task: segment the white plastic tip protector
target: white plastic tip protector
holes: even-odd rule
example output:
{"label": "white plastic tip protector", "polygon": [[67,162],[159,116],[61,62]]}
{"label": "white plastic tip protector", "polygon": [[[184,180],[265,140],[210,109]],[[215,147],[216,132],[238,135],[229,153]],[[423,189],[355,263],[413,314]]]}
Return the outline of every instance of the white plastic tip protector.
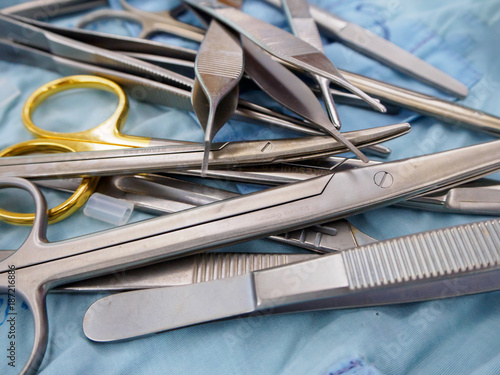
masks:
{"label": "white plastic tip protector", "polygon": [[129,201],[115,198],[98,193],[94,193],[88,200],[83,211],[86,216],[93,218],[118,226],[126,224],[130,218],[134,208],[134,204]]}

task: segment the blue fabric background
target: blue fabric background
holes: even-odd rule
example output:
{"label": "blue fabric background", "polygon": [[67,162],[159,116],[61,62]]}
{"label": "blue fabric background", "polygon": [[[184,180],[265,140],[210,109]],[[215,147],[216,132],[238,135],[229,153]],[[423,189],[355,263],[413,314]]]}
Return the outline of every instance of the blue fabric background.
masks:
{"label": "blue fabric background", "polygon": [[[353,359],[360,359],[369,373],[398,374],[500,374],[500,342],[499,291],[480,295],[405,305],[240,319],[207,324],[120,343],[98,344],[86,339],[81,329],[83,315],[90,304],[104,295],[50,294],[48,298],[50,333],[48,348],[40,374],[74,374],[95,373],[118,374],[324,374],[340,368]],[[387,38],[459,79],[471,88],[470,96],[462,103],[500,116],[500,49],[497,44],[500,33],[500,3],[496,0],[403,1],[399,0],[317,0],[313,2]],[[389,159],[398,159],[488,141],[492,137],[403,111],[396,117],[340,105],[339,110],[346,131],[410,120],[414,129],[410,134],[387,144],[393,151]],[[60,76],[55,73],[31,67],[7,63],[0,60],[0,148],[31,138],[22,125],[20,115],[23,103],[35,88]],[[37,111],[35,121],[50,130],[86,129],[103,120],[114,110],[115,98],[104,92],[80,92],[53,98]],[[442,214],[390,207],[376,210],[351,218],[354,224],[374,238],[383,239],[435,228],[485,219],[485,217]],[[203,134],[193,115],[167,108],[131,101],[130,115],[124,133],[201,141]],[[362,56],[339,44],[324,39],[327,55],[340,67],[427,93],[441,95],[436,91]],[[0,374],[16,374],[28,357],[33,337],[31,315],[24,309],[18,317],[17,367],[13,370],[6,365],[7,331],[4,316],[6,296],[0,297]],[[56,241],[111,227],[89,219],[79,212],[66,221],[50,226],[48,240]],[[284,131],[230,121],[217,136],[215,141],[286,136],[292,135]],[[244,10],[262,19],[287,29],[282,13],[256,0],[245,0]],[[22,243],[30,229],[0,223],[0,249],[15,249]],[[229,250],[244,251],[299,251],[262,240],[234,246]],[[32,208],[23,194],[2,190],[0,198],[2,208]],[[127,33],[134,30],[115,21],[97,25],[98,29]],[[152,10],[177,4],[173,2],[148,1],[137,5]],[[50,204],[62,201],[66,195],[45,191]],[[249,187],[220,182],[218,186],[250,191]],[[72,25],[76,18],[69,17],[53,21],[65,25]],[[135,212],[132,221],[147,219],[148,215]],[[14,5],[14,0],[0,0],[0,7]],[[174,42],[173,38],[158,36],[158,40]],[[194,44],[176,40],[179,44],[190,46]],[[254,93],[256,99],[267,100]]]}

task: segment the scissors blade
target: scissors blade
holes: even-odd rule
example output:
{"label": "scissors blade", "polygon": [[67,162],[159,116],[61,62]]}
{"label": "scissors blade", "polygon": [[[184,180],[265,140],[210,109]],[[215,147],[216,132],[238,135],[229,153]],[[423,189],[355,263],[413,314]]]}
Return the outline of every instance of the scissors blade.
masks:
{"label": "scissors blade", "polygon": [[[356,24],[347,21],[317,6],[311,4],[309,7],[312,18],[314,19],[324,34],[337,40],[356,51],[408,75],[418,80],[459,98],[464,98],[468,95],[468,91],[467,87],[456,79],[393,43]],[[277,7],[281,7],[283,1],[279,0],[264,0]]]}
{"label": "scissors blade", "polygon": [[[146,148],[135,148],[105,151],[81,152],[47,155],[5,157],[0,159],[0,175],[31,178],[74,177],[120,174],[144,173],[200,167],[203,155],[203,147],[199,145],[181,145],[177,146],[162,146]],[[214,165],[247,165],[267,163],[278,163],[288,160],[303,160],[336,153],[346,152],[347,148],[343,144],[327,136],[255,141],[230,142],[222,144],[214,144],[210,153],[210,163]],[[397,124],[391,126],[367,130],[344,133],[345,137],[360,145],[364,144],[368,146],[380,138],[393,137],[410,130],[409,124]]]}
{"label": "scissors blade", "polygon": [[[87,311],[84,318],[84,331],[87,337],[94,341],[105,342],[132,338],[210,321],[255,313],[269,314],[411,302],[491,291],[500,288],[500,239],[498,235],[500,224],[499,220],[493,220],[421,233],[389,240],[273,269],[254,271],[249,274],[210,282],[170,288],[160,288],[116,294],[97,300]],[[470,242],[469,238],[479,238],[478,244]],[[460,288],[452,287],[455,281],[459,281]],[[289,284],[292,278],[296,281],[292,289]],[[438,255],[434,257],[429,253],[429,248]],[[158,301],[153,306],[146,301]]]}
{"label": "scissors blade", "polygon": [[289,33],[276,27],[244,13],[237,9],[228,7],[216,1],[192,0],[185,0],[185,2],[202,12],[206,13],[243,35],[258,45],[269,53],[286,62],[302,70],[324,77],[357,95],[379,111],[385,112],[385,107],[373,99],[344,79],[333,64],[328,58],[314,47]]}
{"label": "scissors blade", "polygon": [[202,166],[202,175],[206,173],[211,144],[214,137],[235,111],[238,103],[238,84],[243,74],[243,52],[240,41],[228,30],[216,21],[212,20],[201,45],[195,63],[195,83],[192,90],[192,99],[193,107],[197,117],[205,132],[204,142],[205,148]]}

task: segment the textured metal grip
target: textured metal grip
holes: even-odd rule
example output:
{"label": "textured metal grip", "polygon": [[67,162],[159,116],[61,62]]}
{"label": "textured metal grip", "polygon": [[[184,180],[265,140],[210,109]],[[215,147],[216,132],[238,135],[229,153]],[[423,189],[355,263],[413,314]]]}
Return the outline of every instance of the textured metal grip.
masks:
{"label": "textured metal grip", "polygon": [[453,227],[406,236],[361,247],[343,252],[343,257],[349,282],[350,289],[359,289],[407,281],[454,274],[471,271],[497,267],[500,262],[500,220],[491,220],[482,222]]}
{"label": "textured metal grip", "polygon": [[308,255],[301,256],[296,254],[291,255],[287,254],[224,254],[213,253],[196,256],[193,278],[193,282],[204,282],[236,276],[249,273],[256,270],[260,270],[287,264],[311,257]]}

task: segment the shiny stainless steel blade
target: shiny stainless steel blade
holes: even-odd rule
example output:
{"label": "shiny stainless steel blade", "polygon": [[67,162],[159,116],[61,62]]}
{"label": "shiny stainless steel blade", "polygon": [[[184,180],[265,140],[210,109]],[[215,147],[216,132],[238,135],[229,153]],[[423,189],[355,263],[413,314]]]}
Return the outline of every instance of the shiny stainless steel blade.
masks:
{"label": "shiny stainless steel blade", "polygon": [[[405,236],[278,268],[253,272],[247,275],[205,283],[169,288],[150,289],[113,295],[97,301],[88,310],[84,318],[84,331],[87,337],[94,341],[105,342],[131,338],[201,323],[253,313],[268,314],[410,302],[490,291],[500,288],[500,221],[493,220],[474,224],[470,224]],[[450,288],[454,281],[459,281],[460,288]]]}
{"label": "shiny stainless steel blade", "polygon": [[[360,26],[345,20],[315,5],[310,5],[309,9],[312,17],[316,22],[324,34],[337,40],[349,47],[369,57],[408,75],[416,79],[459,98],[465,98],[468,94],[468,90],[466,86],[454,78],[421,59],[389,41]],[[277,7],[282,7],[282,0],[264,0]]]}

